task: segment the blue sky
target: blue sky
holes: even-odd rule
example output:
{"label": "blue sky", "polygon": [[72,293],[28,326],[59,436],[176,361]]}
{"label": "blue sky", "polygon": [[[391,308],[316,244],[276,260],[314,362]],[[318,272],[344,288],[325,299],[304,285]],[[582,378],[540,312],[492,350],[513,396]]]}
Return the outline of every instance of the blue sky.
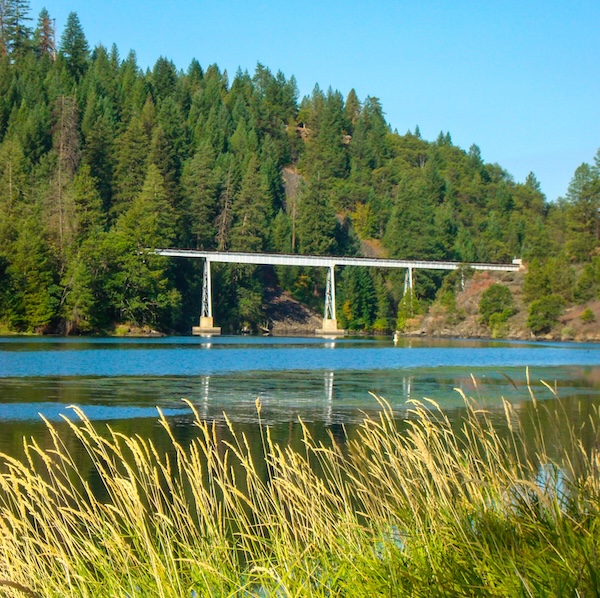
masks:
{"label": "blue sky", "polygon": [[475,142],[487,162],[497,162],[520,182],[533,170],[549,200],[564,195],[575,168],[583,162],[591,163],[600,145],[600,6],[599,0],[446,0],[397,1],[347,0],[340,2],[308,0],[299,3],[265,0],[252,2],[241,0],[132,1],[124,0],[30,0],[34,21],[44,5],[55,19],[59,39],[70,10],[78,14],[90,46],[116,43],[122,57],[135,49],[140,67],[152,67],[158,57],[167,56],[179,69],[186,69],[194,56],[204,68],[213,62],[233,76],[239,67],[253,72],[257,62],[296,77],[301,96],[310,93],[317,82],[323,90],[330,86],[346,95],[353,87],[361,100],[368,96],[379,97],[391,127],[402,133],[419,126],[423,138],[434,140],[441,130],[450,132],[454,144],[466,149]]}

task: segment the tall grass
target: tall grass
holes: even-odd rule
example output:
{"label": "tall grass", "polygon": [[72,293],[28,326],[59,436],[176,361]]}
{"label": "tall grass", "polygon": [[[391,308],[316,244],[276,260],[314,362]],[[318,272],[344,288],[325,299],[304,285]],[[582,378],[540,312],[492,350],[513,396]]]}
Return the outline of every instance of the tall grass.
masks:
{"label": "tall grass", "polygon": [[[466,412],[459,430],[435,403],[412,401],[406,424],[399,428],[389,405],[381,398],[379,417],[365,418],[357,436],[343,444],[315,442],[305,426],[302,452],[276,445],[259,421],[263,450],[253,455],[246,437],[229,424],[232,441],[220,441],[216,429],[194,413],[198,434],[188,447],[178,443],[161,413],[160,420],[172,442],[171,456],[160,454],[150,441],[113,432],[100,434],[79,409],[78,421],[68,423],[104,487],[103,498],[90,487],[88,472],[79,471],[67,445],[48,421],[54,447],[43,451],[33,439],[26,444],[24,461],[5,456],[0,482],[0,592],[16,596],[188,597],[199,596],[597,596],[599,592],[600,519],[599,434],[596,414],[587,422],[596,444],[587,449],[580,440],[581,431],[570,428],[560,405],[551,412],[532,395],[534,419],[526,425],[508,402],[504,402],[504,423],[499,427],[489,413],[464,396]],[[541,420],[553,419],[562,446],[556,457],[555,438],[542,435]]]}

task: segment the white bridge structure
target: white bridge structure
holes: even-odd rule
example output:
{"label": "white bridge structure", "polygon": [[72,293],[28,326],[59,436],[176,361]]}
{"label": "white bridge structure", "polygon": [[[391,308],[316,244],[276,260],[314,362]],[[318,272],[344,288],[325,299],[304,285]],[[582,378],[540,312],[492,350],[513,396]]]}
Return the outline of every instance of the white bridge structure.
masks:
{"label": "white bridge structure", "polygon": [[221,329],[214,326],[212,307],[211,262],[218,263],[318,267],[328,268],[325,301],[323,328],[315,331],[318,335],[329,336],[342,336],[346,331],[337,328],[335,289],[335,266],[351,266],[385,268],[398,268],[406,270],[404,292],[412,292],[413,282],[413,270],[419,269],[440,270],[456,270],[463,266],[475,270],[498,271],[518,271],[520,267],[520,260],[515,260],[510,264],[465,263],[458,262],[415,260],[404,260],[377,258],[338,256],[314,256],[310,255],[254,253],[194,250],[190,249],[153,249],[147,251],[157,255],[171,257],[203,259],[204,265],[201,312],[199,326],[193,327],[192,333],[198,335],[209,335],[220,334]]}

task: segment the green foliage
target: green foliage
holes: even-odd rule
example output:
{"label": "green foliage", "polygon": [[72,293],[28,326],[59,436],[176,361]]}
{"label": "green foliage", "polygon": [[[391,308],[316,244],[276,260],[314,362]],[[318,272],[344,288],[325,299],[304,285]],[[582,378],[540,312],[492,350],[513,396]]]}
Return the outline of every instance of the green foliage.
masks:
{"label": "green foliage", "polygon": [[[366,268],[355,268],[348,266],[344,270],[340,278],[339,291],[339,299],[343,306],[340,322],[342,327],[352,330],[370,330],[377,316],[377,295],[371,275]],[[384,322],[380,321],[377,325],[381,328]]]}
{"label": "green foliage", "polygon": [[[127,260],[125,254],[146,245],[320,254],[359,254],[366,239],[382,256],[455,261],[506,261],[519,256],[531,262],[524,295],[528,302],[553,293],[581,303],[598,297],[599,191],[600,154],[577,170],[564,200],[547,203],[532,172],[519,184],[499,166],[485,163],[476,145],[465,151],[454,145],[447,131],[430,143],[417,130],[403,135],[391,131],[378,98],[368,96],[361,101],[353,89],[345,100],[337,90],[315,88],[311,95],[299,100],[297,82],[258,63],[253,74],[239,70],[231,80],[216,64],[204,68],[195,60],[183,71],[163,56],[148,70],[139,69],[133,50],[122,60],[116,47],[90,49],[76,12],[66,18],[57,54],[54,19],[44,8],[33,32],[28,0],[4,0],[0,22],[0,248],[5,260],[0,295],[8,298],[2,312],[9,328],[91,332],[111,328],[111,321],[129,317],[167,328],[175,324],[183,331],[199,314],[189,294],[198,292],[197,274],[189,264],[153,262],[151,276],[138,256]],[[361,277],[348,297],[350,320],[359,328],[392,326],[402,284],[392,272]],[[246,272],[223,269],[223,279],[215,281],[215,296],[226,292],[219,317],[227,317],[230,330],[239,329],[242,312],[246,320],[260,318],[261,290]],[[27,290],[33,284],[13,267],[24,232],[34,220],[40,245],[31,251],[42,263],[38,288],[50,293],[46,302]],[[317,272],[277,269],[279,285],[311,304],[320,304],[324,278]],[[419,272],[415,291],[424,302],[432,302],[442,285],[443,275]],[[164,305],[148,312],[123,306],[124,296],[131,304],[135,287],[150,292],[140,303]],[[459,318],[446,288],[442,294],[449,318]],[[143,271],[146,283],[125,284]],[[179,315],[178,301],[172,291],[187,298]],[[150,167],[156,190],[148,191]],[[118,269],[130,269],[130,278]]]}
{"label": "green foliage", "polygon": [[523,296],[525,301],[530,302],[550,293],[551,291],[550,282],[545,265],[539,260],[535,259],[529,263],[523,286]]}
{"label": "green foliage", "polygon": [[535,259],[529,264],[523,287],[523,293],[525,301],[530,302],[543,296],[552,294],[560,296],[567,302],[573,301],[576,276],[575,271],[569,262],[561,255],[549,258],[543,261]]}
{"label": "green foliage", "polygon": [[595,322],[596,318],[594,313],[588,306],[582,313],[580,317],[581,319],[584,323],[588,323]]}
{"label": "green foliage", "polygon": [[396,322],[396,330],[402,332],[406,330],[408,321],[419,313],[421,308],[420,304],[415,294],[414,290],[410,289],[404,295],[399,303]]}
{"label": "green foliage", "polygon": [[549,332],[558,322],[559,317],[565,305],[564,299],[558,295],[547,295],[533,301],[530,306],[527,321],[528,328],[535,334],[544,334]]}
{"label": "green foliage", "polygon": [[21,332],[47,331],[57,315],[61,290],[57,283],[52,257],[37,220],[32,216],[23,220],[18,227],[16,240],[12,245],[6,272],[8,276],[8,298],[7,314],[11,327]]}
{"label": "green foliage", "polygon": [[591,166],[584,163],[576,170],[568,189],[566,201],[566,214],[567,236],[565,247],[566,252],[573,261],[588,261],[597,249],[600,243],[600,149],[595,158],[595,164]]}
{"label": "green foliage", "polygon": [[61,40],[60,47],[60,53],[65,60],[66,66],[71,76],[77,80],[81,79],[87,67],[88,63],[89,48],[79,18],[75,12],[70,12],[68,16]]}
{"label": "green foliage", "polygon": [[580,304],[593,299],[600,297],[600,257],[593,257],[592,263],[585,264],[578,278],[573,292],[575,300]]}
{"label": "green foliage", "polygon": [[509,288],[496,282],[483,292],[479,304],[480,321],[492,329],[503,323],[516,312],[513,296]]}
{"label": "green foliage", "polygon": [[298,215],[297,228],[298,242],[300,253],[316,255],[334,254],[336,245],[336,227],[337,223],[334,211],[327,201],[324,184],[317,177],[309,180],[308,184],[302,188],[298,203]]}

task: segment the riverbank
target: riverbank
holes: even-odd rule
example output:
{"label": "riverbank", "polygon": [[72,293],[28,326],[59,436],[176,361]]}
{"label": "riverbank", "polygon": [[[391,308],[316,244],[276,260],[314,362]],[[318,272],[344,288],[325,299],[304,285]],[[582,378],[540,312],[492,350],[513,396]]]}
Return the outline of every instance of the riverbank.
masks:
{"label": "riverbank", "polygon": [[[449,306],[439,301],[432,304],[426,314],[410,319],[404,332],[405,336],[420,336],[466,338],[501,338],[511,340],[544,340],[555,341],[600,342],[600,301],[590,301],[581,305],[571,305],[566,307],[556,323],[548,333],[535,335],[527,326],[528,306],[523,299],[523,286],[524,276],[522,272],[500,274],[487,272],[477,272],[464,282],[464,287],[456,293],[455,303]],[[514,314],[506,320],[505,324],[495,329],[481,322],[479,307],[482,295],[492,284],[500,284],[509,288],[514,300]],[[587,309],[593,318],[583,316]]]}

